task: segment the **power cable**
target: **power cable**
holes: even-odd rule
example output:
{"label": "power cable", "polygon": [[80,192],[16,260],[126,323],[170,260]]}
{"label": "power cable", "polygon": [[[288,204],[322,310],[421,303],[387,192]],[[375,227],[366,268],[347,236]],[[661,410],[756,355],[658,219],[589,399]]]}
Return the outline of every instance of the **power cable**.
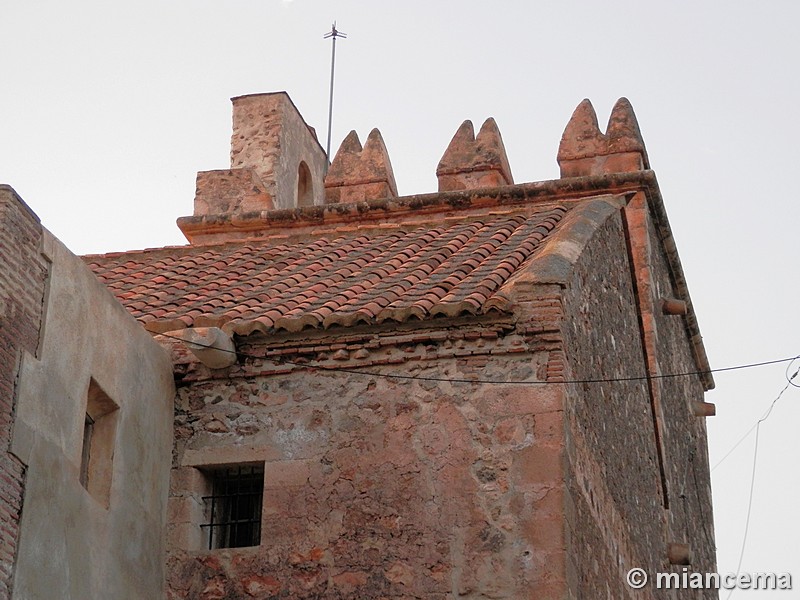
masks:
{"label": "power cable", "polygon": [[[751,516],[757,466],[760,426],[771,414],[776,404],[790,386],[799,387],[793,381],[800,373],[800,367],[795,371],[793,375],[789,376],[789,370],[796,357],[788,366],[786,372],[787,383],[775,398],[766,412],[757,422],[755,426],[756,435],[755,439],[752,470],[747,511],[741,551],[737,567],[736,576],[737,580],[740,573],[745,551]],[[730,591],[726,599],[729,600],[736,588],[734,586]]]}
{"label": "power cable", "polygon": [[713,467],[711,467],[710,472],[712,472],[738,448],[747,438],[753,430],[757,429],[759,423],[768,417],[776,403],[787,389],[790,385],[794,387],[800,387],[800,386],[793,381],[799,372],[797,370],[790,378],[789,372],[794,361],[800,359],[800,356],[796,356],[790,360],[785,372],[785,376],[787,380],[787,384],[784,388],[773,401],[769,408],[766,412],[764,417],[751,426],[724,456],[717,461]]}

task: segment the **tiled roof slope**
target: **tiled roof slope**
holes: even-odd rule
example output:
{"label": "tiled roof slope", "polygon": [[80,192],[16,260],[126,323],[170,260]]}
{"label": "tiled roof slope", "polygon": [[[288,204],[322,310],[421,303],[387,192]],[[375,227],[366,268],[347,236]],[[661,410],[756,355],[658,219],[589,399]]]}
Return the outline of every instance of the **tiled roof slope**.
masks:
{"label": "tiled roof slope", "polygon": [[533,257],[538,247],[554,230],[568,210],[569,202],[527,207],[523,214],[478,215],[454,222],[420,223],[400,229],[341,232],[334,230],[321,237],[288,241],[285,236],[213,245],[180,247],[84,257],[91,269],[132,314],[154,331],[187,326],[215,325],[240,334],[284,329],[292,332],[305,328],[430,318],[438,315],[455,316],[509,310],[509,302],[500,288]]}

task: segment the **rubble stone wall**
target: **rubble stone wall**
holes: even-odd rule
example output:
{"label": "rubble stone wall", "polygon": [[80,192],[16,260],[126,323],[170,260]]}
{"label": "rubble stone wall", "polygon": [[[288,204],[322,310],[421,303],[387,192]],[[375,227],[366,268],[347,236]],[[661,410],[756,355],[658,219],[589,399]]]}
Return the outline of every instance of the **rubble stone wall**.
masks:
{"label": "rubble stone wall", "polygon": [[[563,419],[561,386],[473,383],[394,379],[349,373],[299,369],[285,374],[199,380],[179,387],[176,408],[176,437],[169,514],[168,598],[518,598],[555,597],[564,591],[563,494]],[[450,329],[450,339],[425,345],[410,343],[392,349],[396,357],[363,370],[422,377],[508,381],[545,381],[558,347],[536,335],[515,336],[515,353],[496,354],[498,343]],[[219,464],[264,463],[265,481],[261,546],[210,551],[203,548],[198,521],[204,518],[201,497],[203,470]],[[353,348],[349,355],[366,356]]]}
{"label": "rubble stone wall", "polygon": [[[683,568],[667,561],[668,543],[689,541],[698,557],[690,568],[700,571],[714,571],[710,492],[704,425],[691,411],[692,400],[702,401],[703,390],[697,377],[571,384],[567,386],[567,482],[566,512],[568,576],[572,597],[597,597],[598,584],[613,598],[639,597],[626,583],[627,571],[638,566],[649,574]],[[626,245],[626,228],[621,215],[607,221],[579,260],[564,294],[565,313],[571,316],[564,324],[565,350],[568,357],[570,380],[614,379],[645,376],[648,372],[638,304],[634,292],[634,274]],[[653,309],[650,321],[658,332],[654,356],[661,373],[678,373],[696,370],[689,340],[680,316],[666,316]],[[673,293],[661,243],[650,229],[650,256],[647,286],[639,282],[639,290],[654,296]],[[698,482],[706,482],[698,495],[684,499],[679,496],[694,486],[689,456],[696,462]],[[664,491],[656,436],[656,420],[663,443],[667,495]],[[654,597],[667,597],[668,592],[647,588]],[[663,404],[660,410],[653,409],[654,394]],[[709,590],[704,598],[717,597]],[[660,307],[655,296],[651,304]],[[648,386],[658,386],[653,394]]]}

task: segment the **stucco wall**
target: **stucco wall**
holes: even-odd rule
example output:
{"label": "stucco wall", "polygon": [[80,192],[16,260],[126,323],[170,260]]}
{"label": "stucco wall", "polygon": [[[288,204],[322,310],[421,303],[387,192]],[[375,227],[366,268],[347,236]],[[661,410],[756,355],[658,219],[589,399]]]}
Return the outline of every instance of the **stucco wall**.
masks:
{"label": "stucco wall", "polygon": [[[169,598],[492,598],[556,597],[554,590],[563,589],[562,401],[559,386],[499,385],[396,380],[346,373],[307,371],[270,375],[271,361],[248,361],[234,377],[197,378],[179,388],[176,409],[176,441],[170,503]],[[550,352],[542,339],[512,335],[494,341],[477,327],[471,331],[436,330],[438,340],[394,342],[374,337],[367,348],[354,343],[333,345],[371,369],[387,373],[452,378],[539,381],[547,377]],[[204,466],[256,462],[265,463],[265,492],[260,547],[208,551],[202,547],[199,524],[204,512],[198,488]],[[312,343],[319,360],[330,354],[323,339]],[[263,345],[240,346],[240,351],[264,354]]]}
{"label": "stucco wall", "polygon": [[[45,230],[42,251],[52,263],[39,355],[25,354],[20,367],[12,451],[28,468],[12,597],[22,600],[85,599],[155,599],[163,596],[163,539],[172,434],[171,418],[174,387],[170,358],[95,278],[86,266]],[[116,427],[109,450],[113,454],[108,504],[87,492],[80,480],[85,417],[92,378],[118,408],[113,414]]]}

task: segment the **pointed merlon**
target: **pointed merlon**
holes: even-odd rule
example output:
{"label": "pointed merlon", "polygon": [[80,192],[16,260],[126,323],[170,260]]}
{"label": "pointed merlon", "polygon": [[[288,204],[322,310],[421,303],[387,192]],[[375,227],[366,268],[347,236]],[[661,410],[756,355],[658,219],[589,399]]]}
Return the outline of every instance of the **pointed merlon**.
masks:
{"label": "pointed merlon", "polygon": [[600,131],[595,110],[587,98],[578,105],[564,131],[559,148],[557,159],[561,169],[561,177],[573,177],[635,171],[650,168],[645,148],[636,118],[630,103],[626,98],[621,98],[616,103],[611,113],[605,135]]}
{"label": "pointed merlon", "polygon": [[342,203],[396,197],[397,189],[392,167],[384,141],[378,129],[372,129],[363,148],[356,132],[352,130],[342,143],[336,154],[325,179],[326,203]]}
{"label": "pointed merlon", "polygon": [[340,185],[344,185],[350,173],[359,168],[360,156],[363,149],[356,131],[352,129],[342,142],[327,172],[325,182],[326,187],[331,184]]}
{"label": "pointed merlon", "polygon": [[620,98],[614,106],[610,116],[606,133],[609,153],[638,152],[645,155],[645,148],[636,116],[630,103],[626,98]]}
{"label": "pointed merlon", "polygon": [[455,134],[438,165],[436,173],[439,183],[439,192],[488,187],[494,187],[513,184],[513,179],[501,135],[494,119],[489,117],[484,123],[476,138],[472,122],[468,120],[464,121]]}
{"label": "pointed merlon", "polygon": [[470,120],[465,120],[457,130],[440,161],[437,167],[437,174],[455,172],[462,166],[464,162],[468,162],[471,158],[475,141],[474,127]]}
{"label": "pointed merlon", "polygon": [[558,152],[558,161],[580,159],[594,156],[605,153],[606,144],[605,137],[600,130],[595,110],[590,100],[584,99],[574,111],[563,133]]}
{"label": "pointed merlon", "polygon": [[513,178],[501,134],[494,118],[490,117],[484,123],[476,138],[476,155],[482,159],[487,167],[499,170],[505,180],[506,184],[513,184]]}
{"label": "pointed merlon", "polygon": [[370,133],[364,146],[361,156],[361,163],[365,173],[374,177],[376,181],[381,181],[386,183],[389,189],[390,195],[384,197],[397,197],[397,191],[396,182],[386,146],[379,130],[375,127]]}

